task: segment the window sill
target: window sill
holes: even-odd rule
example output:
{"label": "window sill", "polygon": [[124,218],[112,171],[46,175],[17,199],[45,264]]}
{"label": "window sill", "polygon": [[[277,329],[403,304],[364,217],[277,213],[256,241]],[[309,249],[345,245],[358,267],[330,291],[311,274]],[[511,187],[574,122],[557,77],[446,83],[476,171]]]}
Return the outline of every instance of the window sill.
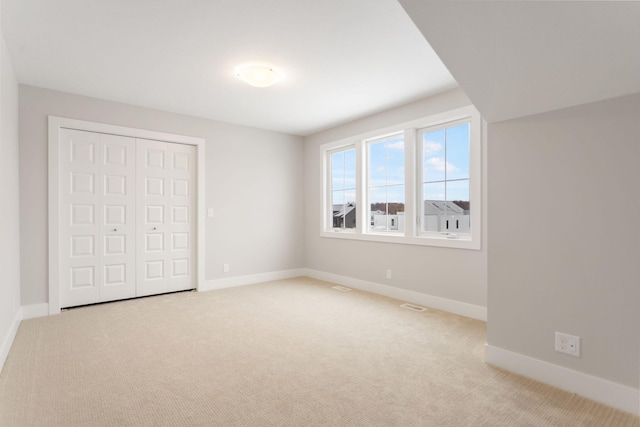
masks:
{"label": "window sill", "polygon": [[481,250],[481,245],[479,241],[468,238],[461,237],[454,239],[443,236],[407,236],[399,234],[382,233],[374,233],[358,234],[354,231],[322,231],[320,236],[324,238],[330,238],[376,242],[425,246],[474,250]]}

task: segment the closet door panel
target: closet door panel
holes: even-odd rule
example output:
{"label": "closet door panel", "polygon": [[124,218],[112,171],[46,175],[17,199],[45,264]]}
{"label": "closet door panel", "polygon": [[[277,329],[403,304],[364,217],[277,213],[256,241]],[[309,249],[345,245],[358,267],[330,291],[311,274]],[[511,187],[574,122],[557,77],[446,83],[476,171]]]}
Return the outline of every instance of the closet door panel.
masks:
{"label": "closet door panel", "polygon": [[103,223],[103,232],[101,280],[101,301],[107,301],[135,297],[135,271],[136,267],[135,234],[135,139],[126,137],[101,134],[102,161]]}
{"label": "closet door panel", "polygon": [[63,129],[60,133],[60,227],[60,286],[61,306],[66,307],[98,302],[100,297],[100,277],[99,273],[101,236],[100,215],[101,196],[98,190],[101,183],[99,170],[100,158],[100,147],[99,134]]}
{"label": "closet door panel", "polygon": [[195,255],[194,251],[195,213],[195,147],[192,146],[139,139],[137,143],[137,182],[138,252],[139,268],[137,272],[137,295],[140,296],[195,288]]}
{"label": "closet door panel", "polygon": [[135,139],[76,130],[62,129],[60,149],[60,202],[60,260],[61,306],[67,307],[127,298],[135,296],[135,240],[134,195],[135,159]]}
{"label": "closet door panel", "polygon": [[187,145],[172,144],[170,156],[171,160],[170,177],[170,186],[171,190],[168,196],[168,201],[171,211],[171,217],[168,253],[169,270],[168,285],[170,291],[186,290],[195,288],[195,232],[196,210],[195,203],[196,195],[195,191],[196,183],[196,151],[195,147]]}
{"label": "closet door panel", "polygon": [[137,158],[137,233],[138,253],[137,286],[136,295],[141,296],[168,292],[166,254],[168,238],[167,233],[168,216],[166,198],[166,187],[169,173],[164,143],[146,140],[136,140]]}

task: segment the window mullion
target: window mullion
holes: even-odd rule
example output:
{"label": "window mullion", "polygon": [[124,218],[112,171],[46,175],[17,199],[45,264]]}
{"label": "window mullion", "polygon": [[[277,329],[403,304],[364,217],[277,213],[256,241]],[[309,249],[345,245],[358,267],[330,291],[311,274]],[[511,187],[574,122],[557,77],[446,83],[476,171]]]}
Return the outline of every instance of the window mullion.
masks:
{"label": "window mullion", "polygon": [[341,230],[345,230],[346,228],[347,217],[346,213],[347,203],[346,197],[347,191],[346,181],[347,182],[346,176],[347,168],[347,160],[346,151],[342,158],[342,191],[343,205],[342,207],[343,217]]}
{"label": "window mullion", "polygon": [[366,182],[363,175],[367,173],[366,171],[364,145],[363,141],[359,141],[355,144],[356,154],[356,213],[357,217],[356,222],[356,234],[360,235],[364,233],[367,217],[366,192],[364,189]]}
{"label": "window mullion", "polygon": [[415,163],[417,148],[417,137],[415,129],[408,129],[404,131],[405,167],[405,182],[404,221],[404,236],[416,236],[416,221],[417,215],[415,201],[416,203],[416,163]]}
{"label": "window mullion", "polygon": [[[445,127],[444,134],[444,178],[445,176],[444,183],[444,201],[445,199],[444,208],[444,212],[443,223],[446,227],[447,223],[448,211],[448,206],[447,202],[449,201],[447,192],[448,186],[448,172],[447,154],[448,150],[447,143],[447,130]],[[447,229],[448,232],[448,226]]]}
{"label": "window mullion", "polygon": [[386,227],[385,231],[389,231],[390,227],[389,210],[389,152],[388,141],[384,144],[385,150],[385,207],[385,227]]}

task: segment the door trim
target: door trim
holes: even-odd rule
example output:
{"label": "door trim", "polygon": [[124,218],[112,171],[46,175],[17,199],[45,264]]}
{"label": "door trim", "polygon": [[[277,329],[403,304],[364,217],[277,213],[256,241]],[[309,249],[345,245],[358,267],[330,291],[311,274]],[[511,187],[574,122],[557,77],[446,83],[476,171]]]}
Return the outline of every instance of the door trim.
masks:
{"label": "door trim", "polygon": [[48,309],[49,315],[58,314],[61,308],[60,301],[59,265],[60,261],[59,247],[60,195],[60,168],[59,163],[60,135],[60,129],[64,128],[159,141],[184,144],[196,146],[197,165],[196,228],[196,290],[204,290],[205,252],[205,147],[205,139],[196,137],[112,125],[60,117],[48,116],[48,257],[49,267],[48,285],[49,295]]}

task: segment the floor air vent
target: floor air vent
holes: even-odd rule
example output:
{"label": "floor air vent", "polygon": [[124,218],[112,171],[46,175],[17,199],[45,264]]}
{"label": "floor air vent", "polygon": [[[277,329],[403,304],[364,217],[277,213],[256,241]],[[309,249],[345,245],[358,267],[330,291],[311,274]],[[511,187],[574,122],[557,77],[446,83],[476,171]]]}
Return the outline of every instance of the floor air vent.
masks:
{"label": "floor air vent", "polygon": [[427,310],[423,307],[407,303],[404,304],[402,304],[401,307],[409,309],[414,311],[421,312]]}
{"label": "floor air vent", "polygon": [[332,288],[337,290],[340,291],[345,292],[352,291],[350,290],[352,289],[341,286],[333,286]]}

